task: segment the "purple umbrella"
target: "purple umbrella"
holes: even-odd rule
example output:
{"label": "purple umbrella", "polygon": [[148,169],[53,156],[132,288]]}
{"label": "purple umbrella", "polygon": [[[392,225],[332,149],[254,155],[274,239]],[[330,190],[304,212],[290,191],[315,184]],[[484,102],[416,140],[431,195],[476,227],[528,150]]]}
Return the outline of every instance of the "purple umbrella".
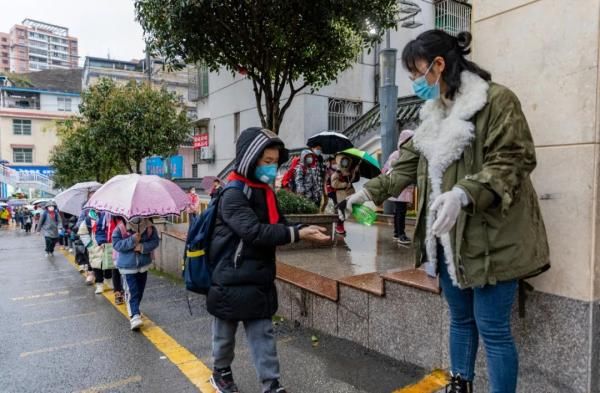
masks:
{"label": "purple umbrella", "polygon": [[122,216],[129,220],[135,217],[144,217],[178,215],[189,206],[189,199],[183,190],[173,182],[154,175],[145,175],[131,174],[129,175],[119,175],[114,177],[97,190],[87,203],[84,208],[92,208],[99,211],[106,211],[112,214]]}

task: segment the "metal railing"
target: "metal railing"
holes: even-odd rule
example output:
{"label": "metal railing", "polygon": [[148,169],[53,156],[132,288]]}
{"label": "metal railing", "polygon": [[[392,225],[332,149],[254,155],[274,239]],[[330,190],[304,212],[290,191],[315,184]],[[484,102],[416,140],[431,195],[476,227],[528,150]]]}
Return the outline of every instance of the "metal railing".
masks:
{"label": "metal railing", "polygon": [[54,183],[49,177],[37,172],[29,171],[18,171],[4,165],[0,164],[0,182],[11,185],[16,188],[18,187],[25,188],[33,188],[51,194],[55,194]]}

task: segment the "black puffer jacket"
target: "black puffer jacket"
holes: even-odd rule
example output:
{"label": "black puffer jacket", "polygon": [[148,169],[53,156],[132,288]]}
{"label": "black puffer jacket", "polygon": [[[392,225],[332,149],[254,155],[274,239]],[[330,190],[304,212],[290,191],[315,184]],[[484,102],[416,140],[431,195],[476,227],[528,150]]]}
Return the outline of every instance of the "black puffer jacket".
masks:
{"label": "black puffer jacket", "polygon": [[[216,225],[214,230],[208,255],[211,262],[213,273],[212,280],[214,285],[210,288],[207,298],[208,311],[213,315],[223,320],[243,320],[271,318],[277,310],[277,293],[274,283],[276,271],[276,261],[275,252],[276,246],[290,243],[299,240],[298,228],[287,224],[281,213],[279,223],[270,225],[266,197],[266,191],[258,188],[250,188],[244,191],[234,188],[224,190],[219,202]],[[277,145],[283,149],[283,143],[273,134],[259,128],[244,130],[240,136],[237,146],[237,160],[236,171],[241,175],[255,182],[252,175],[257,161],[266,147]]]}

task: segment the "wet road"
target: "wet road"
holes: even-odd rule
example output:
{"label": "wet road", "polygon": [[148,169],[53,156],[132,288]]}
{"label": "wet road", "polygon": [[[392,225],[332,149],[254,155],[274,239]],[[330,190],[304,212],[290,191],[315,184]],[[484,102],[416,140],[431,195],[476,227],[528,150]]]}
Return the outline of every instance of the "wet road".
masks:
{"label": "wet road", "polygon": [[[43,238],[13,230],[2,229],[0,236],[0,392],[211,392],[206,386],[207,372],[211,362],[210,315],[204,310],[204,297],[193,297],[191,316],[186,301],[186,292],[180,284],[167,278],[151,275],[141,309],[149,321],[141,333],[130,332],[126,317],[109,301],[113,294],[95,295],[92,287],[84,285],[83,279],[66,256],[57,251],[55,259],[46,259],[43,254]],[[424,370],[386,358],[349,342],[319,335],[285,322],[277,327],[278,346],[282,367],[282,381],[291,393],[337,392],[342,393],[388,393],[417,380],[424,374]],[[235,361],[233,367],[237,382],[243,392],[260,392],[243,334],[240,328]],[[312,335],[319,336],[318,346],[313,345]]]}

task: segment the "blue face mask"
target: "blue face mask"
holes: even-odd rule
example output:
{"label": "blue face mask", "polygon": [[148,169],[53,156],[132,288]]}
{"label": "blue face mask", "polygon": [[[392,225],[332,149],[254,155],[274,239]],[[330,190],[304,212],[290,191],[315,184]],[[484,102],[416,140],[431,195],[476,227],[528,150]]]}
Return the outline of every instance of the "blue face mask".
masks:
{"label": "blue face mask", "polygon": [[429,85],[426,79],[426,75],[428,74],[432,67],[434,63],[432,63],[427,70],[424,75],[418,78],[413,81],[413,89],[416,95],[420,98],[424,100],[430,100],[438,98],[440,96],[439,77],[433,86]]}
{"label": "blue face mask", "polygon": [[277,168],[278,168],[277,164],[267,164],[263,165],[258,165],[254,173],[255,177],[260,181],[267,184],[273,184],[275,180],[277,173]]}

